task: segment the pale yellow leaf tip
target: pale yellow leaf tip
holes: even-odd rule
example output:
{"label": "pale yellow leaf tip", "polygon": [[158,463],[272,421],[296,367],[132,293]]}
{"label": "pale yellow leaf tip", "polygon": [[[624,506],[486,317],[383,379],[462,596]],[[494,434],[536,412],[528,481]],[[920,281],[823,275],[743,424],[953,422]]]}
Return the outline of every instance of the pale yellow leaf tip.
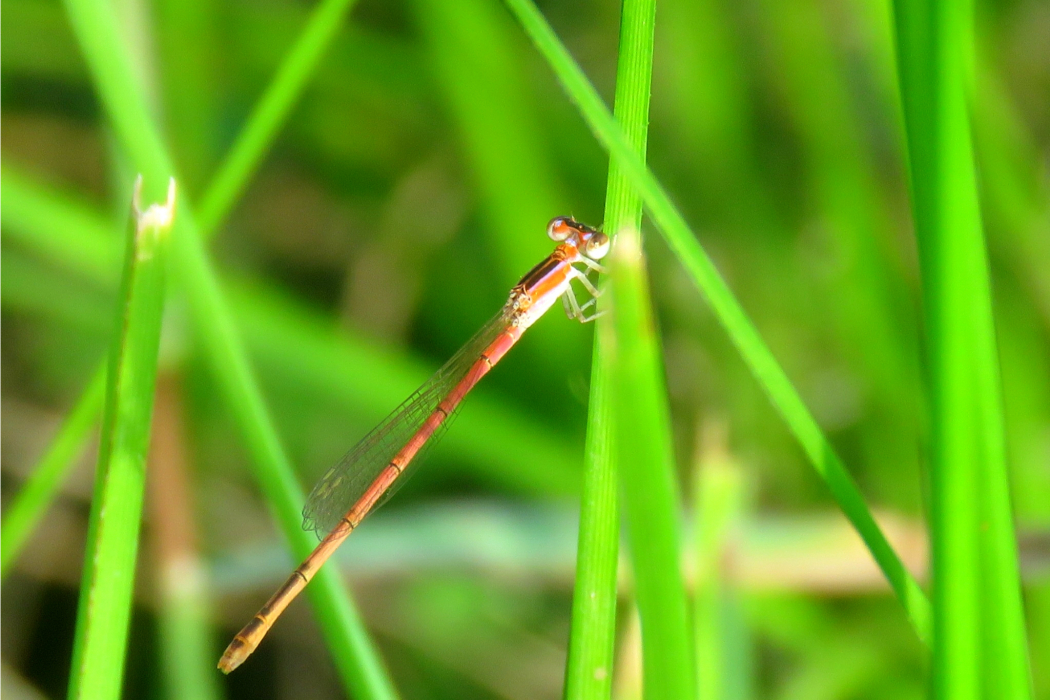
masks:
{"label": "pale yellow leaf tip", "polygon": [[177,186],[176,181],[173,177],[169,179],[166,201],[162,204],[152,204],[143,212],[141,204],[141,195],[143,179],[140,173],[135,180],[132,204],[138,227],[140,231],[148,227],[159,229],[169,229],[174,219],[176,204]]}

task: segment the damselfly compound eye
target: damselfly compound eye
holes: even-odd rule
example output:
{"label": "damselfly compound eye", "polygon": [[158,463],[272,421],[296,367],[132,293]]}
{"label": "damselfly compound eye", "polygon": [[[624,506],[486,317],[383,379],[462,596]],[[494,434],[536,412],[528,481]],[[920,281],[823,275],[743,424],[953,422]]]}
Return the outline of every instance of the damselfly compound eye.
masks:
{"label": "damselfly compound eye", "polygon": [[555,217],[549,223],[547,229],[548,236],[553,240],[558,242],[565,241],[573,231],[572,227],[570,226],[566,217]]}
{"label": "damselfly compound eye", "polygon": [[585,247],[585,254],[593,260],[598,260],[604,257],[608,253],[610,246],[610,241],[607,235],[600,232],[595,232],[588,241]]}

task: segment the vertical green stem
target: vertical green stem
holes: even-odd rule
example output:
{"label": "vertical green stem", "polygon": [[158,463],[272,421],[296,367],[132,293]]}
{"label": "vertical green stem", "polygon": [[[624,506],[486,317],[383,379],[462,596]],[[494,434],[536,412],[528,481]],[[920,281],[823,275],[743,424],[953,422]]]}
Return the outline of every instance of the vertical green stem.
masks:
{"label": "vertical green stem", "polygon": [[601,700],[610,698],[615,645],[619,544],[619,525],[616,464],[612,441],[609,358],[604,349],[608,332],[606,319],[599,319],[595,340],[591,380],[584,480],[581,501],[576,571],[564,697],[570,700]]}
{"label": "vertical green stem", "polygon": [[108,375],[98,462],[79,605],[69,695],[71,699],[109,700],[119,698],[130,618],[144,486],[164,298],[164,253],[174,211],[174,180],[167,205],[155,205],[140,214],[137,204],[129,236],[121,294]]}
{"label": "vertical green stem", "polygon": [[[615,643],[618,543],[617,467],[612,426],[614,406],[609,384],[612,370],[606,344],[610,342],[609,317],[598,321],[593,359],[584,489],[582,498],[576,582],[565,694],[567,698],[609,698],[611,691],[611,672]],[[620,43],[617,72],[615,115],[636,153],[644,158],[646,149],[656,3],[651,0],[627,0],[622,4]],[[613,159],[609,167],[604,228],[610,234],[626,229],[639,230],[643,206],[640,198]]]}
{"label": "vertical green stem", "polygon": [[[200,235],[209,238],[221,225],[262,159],[341,25],[341,21],[355,0],[326,0],[315,9],[302,33],[282,63],[205,193]],[[101,407],[101,366],[94,380],[99,387],[93,397],[89,386],[33,473],[42,472],[25,487],[35,489],[19,496],[4,519],[3,554],[0,558],[0,579],[7,574],[23,543],[68,472],[73,456],[82,446]],[[19,174],[5,167],[3,177],[5,188],[18,188],[17,196],[10,196],[3,215],[34,224],[33,213],[47,207],[65,215],[64,229],[95,228],[55,197],[44,198],[27,186]],[[115,83],[123,79],[115,64],[101,63],[98,70]],[[94,20],[71,2],[70,10],[76,21],[94,26]],[[101,274],[109,273],[108,260],[94,255],[88,262]],[[130,119],[126,124],[129,133],[142,133],[146,139],[151,138],[139,124]],[[54,238],[41,239],[46,244]]]}
{"label": "vertical green stem", "polygon": [[[316,544],[301,528],[300,508],[303,496],[263,400],[216,275],[210,264],[191,209],[183,200],[171,250],[182,289],[186,292],[198,334],[215,376],[251,454],[252,463],[267,498],[296,554],[304,557]],[[104,0],[66,0],[67,11],[89,66],[106,113],[130,159],[148,175],[171,172],[171,159],[148,109],[144,91],[133,75],[130,58],[119,38],[112,10]],[[396,693],[353,605],[335,570],[325,569],[318,573],[307,592],[318,613],[319,621],[345,685],[355,697],[392,698]]]}
{"label": "vertical green stem", "polygon": [[732,653],[727,649],[730,636],[727,629],[728,607],[733,603],[724,570],[727,551],[740,517],[742,494],[742,480],[738,467],[726,453],[722,431],[709,429],[703,431],[704,439],[714,444],[703,444],[703,453],[697,461],[696,480],[694,491],[694,556],[696,564],[694,603],[694,636],[696,648],[697,686],[697,700],[720,700],[729,697],[733,679],[730,672]]}
{"label": "vertical green stem", "polygon": [[610,263],[611,312],[615,341],[611,344],[612,366],[614,446],[622,489],[625,519],[641,623],[644,696],[649,699],[690,700],[694,697],[694,661],[685,588],[681,571],[680,502],[675,473],[669,414],[658,340],[649,301],[645,263],[638,234],[625,227],[618,235]]}
{"label": "vertical green stem", "polygon": [[[685,590],[680,567],[680,501],[677,488],[668,409],[658,338],[654,328],[640,231],[642,200],[617,160],[611,159],[605,229],[616,236],[611,264],[611,312],[614,335],[612,354],[614,447],[624,496],[624,510],[642,628],[643,682],[645,697],[688,700],[694,696],[693,662]],[[647,133],[655,21],[654,0],[628,0],[622,4],[620,48],[614,113],[631,148],[644,159]]]}
{"label": "vertical green stem", "polygon": [[1031,692],[1026,636],[1008,486],[1001,393],[989,279],[970,130],[967,96],[972,86],[972,6],[968,3],[941,3],[930,0],[895,0],[899,76],[907,138],[913,211],[923,276],[923,290],[928,329],[928,369],[931,397],[931,525],[934,623],[933,688],[935,698],[1029,697]]}

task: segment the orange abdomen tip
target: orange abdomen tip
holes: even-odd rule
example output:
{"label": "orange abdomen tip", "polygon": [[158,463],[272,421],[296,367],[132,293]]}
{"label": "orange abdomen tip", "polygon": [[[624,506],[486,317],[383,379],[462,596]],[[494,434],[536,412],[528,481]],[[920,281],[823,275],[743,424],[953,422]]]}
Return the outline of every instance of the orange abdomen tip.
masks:
{"label": "orange abdomen tip", "polygon": [[255,646],[250,646],[238,636],[233,639],[224,652],[218,664],[218,668],[225,674],[228,674],[240,666],[254,650]]}

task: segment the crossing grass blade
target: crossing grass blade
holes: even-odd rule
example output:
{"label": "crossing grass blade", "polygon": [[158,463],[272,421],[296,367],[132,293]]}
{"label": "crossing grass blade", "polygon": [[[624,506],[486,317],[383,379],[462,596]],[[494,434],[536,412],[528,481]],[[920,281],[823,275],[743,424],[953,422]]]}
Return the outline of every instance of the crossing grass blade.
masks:
{"label": "crossing grass blade", "polygon": [[660,184],[633,150],[599,95],[531,0],[506,0],[509,6],[550,66],[600,142],[624,171],[640,194],[655,224],[689,275],[704,294],[745,361],[799,442],[808,459],[826,483],[833,497],[850,520],[883,572],[920,638],[929,641],[930,617],[929,602],[919,584],[906,569],[867,507],[856,484],[813,416],[749,318]]}
{"label": "crossing grass blade", "polygon": [[908,149],[913,214],[919,251],[928,337],[927,367],[931,397],[930,517],[934,619],[932,683],[934,698],[979,698],[993,690],[996,697],[1026,698],[1031,696],[1031,679],[1006,457],[1002,401],[991,292],[970,128],[968,96],[972,88],[972,7],[967,4],[939,4],[913,0],[894,2],[900,87]]}
{"label": "crossing grass blade", "polygon": [[98,419],[103,403],[105,373],[99,370],[91,379],[89,385],[63,422],[58,432],[33,470],[30,477],[6,510],[0,530],[0,579],[5,578],[11,572],[13,564],[34,529],[41,520],[75,462],[75,458],[83,451],[84,446]]}
{"label": "crossing grass blade", "polygon": [[[305,556],[315,544],[301,528],[299,509],[304,498],[256,383],[220,285],[208,259],[192,213],[184,197],[174,235],[172,253],[182,289],[187,295],[198,341],[202,344],[216,381],[229,406],[248,449],[263,491],[296,555]],[[147,177],[172,171],[172,162],[149,111],[143,88],[134,76],[129,55],[120,38],[112,8],[102,0],[66,0],[67,13],[84,54],[106,113],[124,150]],[[357,697],[388,698],[396,696],[393,687],[349,597],[335,571],[320,571],[307,593],[317,609],[319,622],[347,690]]]}
{"label": "crossing grass blade", "polygon": [[[478,228],[493,256],[493,270],[502,287],[514,284],[527,269],[549,253],[548,240],[539,233],[555,213],[573,211],[540,131],[541,111],[528,89],[530,47],[522,40],[513,20],[500,5],[489,0],[461,0],[451,3],[440,0],[415,0],[410,3],[427,57],[426,63],[450,122],[479,198],[476,214],[485,220]],[[581,333],[567,323],[542,323],[530,331],[530,340],[515,352],[519,358],[525,357],[530,365],[544,366],[552,373],[566,371],[566,358],[582,357],[585,346]],[[478,96],[485,95],[484,108],[479,108]]]}
{"label": "crossing grass blade", "polygon": [[246,185],[269,149],[341,26],[342,22],[357,0],[322,0],[313,10],[307,24],[283,60],[274,77],[254,107],[251,114],[219,168],[200,203],[197,218],[199,229],[206,236],[212,235],[220,226],[243,192]]}
{"label": "crossing grass blade", "polygon": [[72,699],[87,698],[102,700],[119,698],[129,628],[145,480],[145,475],[164,301],[165,256],[174,210],[174,184],[172,180],[167,204],[138,210],[140,187],[136,185],[136,206],[129,233],[124,272],[108,372],[99,453],[79,605],[69,695]]}

